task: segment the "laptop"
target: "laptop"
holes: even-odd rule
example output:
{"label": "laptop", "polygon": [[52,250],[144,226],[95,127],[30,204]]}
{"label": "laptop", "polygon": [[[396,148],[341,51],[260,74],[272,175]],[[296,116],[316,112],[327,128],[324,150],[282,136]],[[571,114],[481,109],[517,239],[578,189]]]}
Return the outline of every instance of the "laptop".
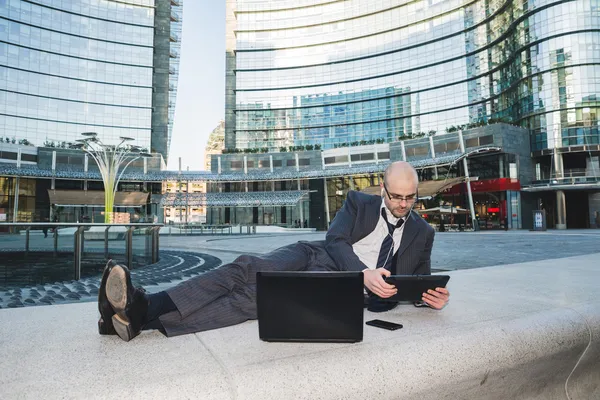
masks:
{"label": "laptop", "polygon": [[260,340],[273,342],[357,342],[363,340],[363,272],[257,272],[257,309]]}

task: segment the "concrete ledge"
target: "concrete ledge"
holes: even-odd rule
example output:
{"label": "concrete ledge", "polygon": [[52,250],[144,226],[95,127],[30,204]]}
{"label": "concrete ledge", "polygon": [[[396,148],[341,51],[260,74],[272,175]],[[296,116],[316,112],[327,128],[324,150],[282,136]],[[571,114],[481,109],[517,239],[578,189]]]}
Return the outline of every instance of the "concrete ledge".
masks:
{"label": "concrete ledge", "polygon": [[392,332],[365,326],[364,342],[356,344],[265,343],[259,340],[256,320],[218,330],[168,339],[156,332],[145,332],[129,344],[114,337],[101,337],[96,334],[97,311],[94,303],[0,310],[0,383],[3,398],[117,398],[286,399],[414,399],[430,397],[440,399],[565,399],[591,399],[600,397],[600,303],[596,292],[600,272],[598,268],[599,254],[562,259],[451,272],[451,302],[443,312],[403,305],[385,314],[365,313],[365,320],[377,318],[403,323],[404,329]]}

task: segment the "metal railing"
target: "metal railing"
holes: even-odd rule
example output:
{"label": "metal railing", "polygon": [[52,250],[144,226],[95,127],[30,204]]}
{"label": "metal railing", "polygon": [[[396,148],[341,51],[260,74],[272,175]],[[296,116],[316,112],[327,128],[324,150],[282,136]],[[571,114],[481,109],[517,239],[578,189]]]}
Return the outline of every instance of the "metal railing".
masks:
{"label": "metal railing", "polygon": [[549,179],[548,177],[538,180],[534,180],[532,183],[533,186],[540,185],[564,185],[591,184],[600,182],[600,176],[593,176],[585,174],[566,174],[559,176],[554,174]]}
{"label": "metal railing", "polygon": [[540,175],[539,180],[562,179],[574,178],[579,177],[600,177],[600,169],[596,168],[577,168],[564,169],[563,173],[558,173],[547,168],[545,168],[540,171]]}
{"label": "metal railing", "polygon": [[[170,236],[173,235],[215,235],[256,234],[256,225],[241,225],[221,224],[207,225],[209,224],[181,223],[174,223],[163,226],[162,233]],[[239,233],[236,231],[239,225]]]}
{"label": "metal railing", "polygon": [[[146,240],[145,247],[148,258],[152,264],[159,261],[159,231],[163,224],[143,223],[115,224],[95,223],[0,223],[0,229],[4,227],[8,228],[9,232],[21,234],[24,230],[25,238],[24,253],[26,257],[30,252],[30,238],[32,229],[45,231],[45,236],[51,228],[53,231],[53,252],[56,257],[59,251],[58,245],[60,228],[75,228],[73,235],[73,263],[75,280],[81,279],[81,266],[84,249],[85,237],[86,231],[90,237],[88,240],[93,240],[94,236],[104,241],[104,258],[109,259],[109,237],[110,229],[118,227],[125,228],[124,232],[120,232],[123,236],[125,244],[125,261],[128,267],[132,269],[134,256],[133,237],[136,230],[145,230]],[[105,229],[96,231],[90,231],[90,228],[96,228],[96,227]],[[115,240],[119,240],[119,232],[115,236]]]}

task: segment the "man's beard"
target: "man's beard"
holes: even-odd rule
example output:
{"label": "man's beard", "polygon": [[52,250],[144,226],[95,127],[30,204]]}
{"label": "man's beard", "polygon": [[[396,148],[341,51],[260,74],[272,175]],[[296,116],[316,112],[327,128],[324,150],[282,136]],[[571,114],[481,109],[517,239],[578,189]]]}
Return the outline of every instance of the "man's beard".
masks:
{"label": "man's beard", "polygon": [[397,218],[401,218],[405,216],[410,212],[410,208],[406,208],[401,211],[393,210],[391,211],[393,216]]}

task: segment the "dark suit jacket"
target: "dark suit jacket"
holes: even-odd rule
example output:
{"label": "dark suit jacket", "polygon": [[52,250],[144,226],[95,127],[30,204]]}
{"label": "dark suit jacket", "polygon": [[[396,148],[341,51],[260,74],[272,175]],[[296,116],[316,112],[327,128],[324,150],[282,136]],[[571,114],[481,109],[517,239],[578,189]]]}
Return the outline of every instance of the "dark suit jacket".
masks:
{"label": "dark suit jacket", "polygon": [[[381,196],[370,195],[354,191],[349,191],[343,207],[339,210],[331,224],[326,236],[325,248],[340,270],[355,271],[361,271],[368,267],[359,260],[358,256],[353,252],[352,245],[370,234],[376,228],[380,215],[380,209],[382,200]],[[430,275],[430,258],[435,232],[433,228],[415,212],[411,211],[405,222],[401,243],[396,255],[396,274],[409,275],[421,274]]]}

